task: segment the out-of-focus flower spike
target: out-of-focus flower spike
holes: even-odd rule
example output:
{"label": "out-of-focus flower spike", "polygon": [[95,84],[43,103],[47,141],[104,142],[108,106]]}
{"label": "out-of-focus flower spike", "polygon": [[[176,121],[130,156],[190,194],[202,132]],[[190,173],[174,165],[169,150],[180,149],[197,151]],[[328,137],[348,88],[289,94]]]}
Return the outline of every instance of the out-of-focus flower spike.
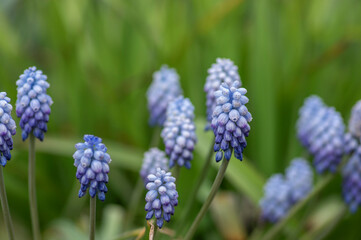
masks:
{"label": "out-of-focus flower spike", "polygon": [[168,160],[166,156],[165,157],[165,153],[157,148],[151,148],[149,151],[145,152],[143,160],[142,169],[141,167],[140,175],[143,180],[145,185],[148,183],[148,175],[152,174],[156,174],[157,167],[163,170],[168,171]]}
{"label": "out-of-focus flower spike", "polygon": [[217,58],[216,63],[212,64],[211,68],[208,69],[208,74],[204,88],[206,95],[207,117],[208,123],[205,130],[211,129],[210,124],[212,120],[212,116],[214,109],[216,106],[216,98],[214,94],[224,82],[230,87],[233,83],[233,82],[238,81],[241,86],[241,81],[240,77],[238,73],[238,68],[230,59],[222,58]]}
{"label": "out-of-focus flower spike", "polygon": [[149,122],[153,127],[154,125],[163,126],[166,119],[166,113],[168,104],[173,100],[182,94],[182,90],[179,81],[179,76],[175,69],[170,68],[164,64],[160,70],[153,74],[153,81],[149,88],[147,92],[148,107],[150,114],[150,118]]}

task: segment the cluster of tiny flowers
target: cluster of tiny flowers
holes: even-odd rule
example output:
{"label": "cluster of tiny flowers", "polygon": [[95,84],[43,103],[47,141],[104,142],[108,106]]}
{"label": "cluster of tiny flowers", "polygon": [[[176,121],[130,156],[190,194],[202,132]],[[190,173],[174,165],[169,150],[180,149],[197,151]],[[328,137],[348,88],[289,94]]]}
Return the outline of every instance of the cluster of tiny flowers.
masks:
{"label": "cluster of tiny flowers", "polygon": [[151,148],[149,151],[145,152],[143,162],[140,173],[140,175],[146,185],[148,183],[147,176],[150,174],[156,174],[156,169],[159,168],[163,170],[168,171],[168,160],[165,155],[165,153],[157,148]]}
{"label": "cluster of tiny flowers", "polygon": [[79,197],[83,197],[86,193],[86,192],[89,187],[89,194],[92,198],[98,195],[99,200],[105,201],[105,194],[107,191],[106,183],[108,182],[109,164],[111,160],[106,147],[102,142],[101,138],[91,135],[84,135],[84,143],[79,143],[75,145],[76,151],[73,156],[74,160],[74,164],[77,168],[76,176],[80,183],[81,183],[81,187],[79,191]]}
{"label": "cluster of tiny flowers", "polygon": [[[216,63],[212,64],[211,68],[208,69],[208,74],[204,88],[204,90],[206,93],[207,118],[209,123],[212,121],[212,116],[214,109],[216,106],[216,98],[213,93],[218,90],[222,83],[226,83],[230,87],[233,83],[233,82],[237,81],[241,84],[240,77],[238,73],[238,67],[229,59],[217,58]],[[210,129],[209,124],[208,124],[206,128],[207,130]]]}
{"label": "cluster of tiny flowers", "polygon": [[12,136],[15,135],[16,131],[16,126],[15,122],[12,118],[11,116],[12,106],[10,103],[10,98],[7,97],[5,92],[1,92],[0,95],[0,157],[0,162],[2,166],[6,165],[7,161],[11,159],[11,155],[10,150],[14,149],[13,148],[13,143]]}
{"label": "cluster of tiny flowers", "polygon": [[349,154],[348,155],[353,153],[359,145],[359,140],[356,139],[352,134],[348,132],[348,133],[345,134],[344,139],[344,150],[345,154]]}
{"label": "cluster of tiny flowers", "polygon": [[168,103],[170,102],[182,94],[182,90],[179,81],[179,76],[175,70],[167,67],[169,66],[163,65],[161,69],[153,74],[153,81],[149,88],[147,92],[148,107],[150,114],[150,119],[149,123],[153,126],[156,125],[163,126],[164,122],[166,118],[166,114]]}
{"label": "cluster of tiny flowers", "polygon": [[193,158],[193,153],[194,147],[197,141],[195,130],[194,117],[194,108],[192,104],[189,99],[180,96],[169,104],[167,112],[167,118],[164,124],[164,127],[161,134],[165,145],[165,150],[168,156],[170,157],[169,162],[169,167],[172,168],[176,164],[180,166],[184,166],[189,169],[191,166],[191,162],[190,162]]}
{"label": "cluster of tiny flowers", "polygon": [[44,133],[47,132],[47,123],[49,120],[49,116],[51,111],[50,107],[53,103],[53,102],[50,96],[46,94],[46,90],[50,86],[47,81],[47,76],[43,74],[41,70],[37,70],[36,67],[27,68],[16,83],[18,87],[17,90],[16,113],[20,120],[19,124],[22,129],[22,139],[26,140],[29,134],[33,133],[35,137],[42,141],[44,138]]}
{"label": "cluster of tiny flowers", "polygon": [[154,215],[157,220],[157,226],[161,229],[165,221],[169,222],[171,217],[174,213],[174,207],[178,205],[178,192],[176,191],[175,178],[171,176],[171,173],[165,171],[158,168],[155,174],[148,175],[148,182],[146,187],[149,191],[147,193],[145,198],[146,202],[145,209],[147,211],[146,218],[149,221]]}
{"label": "cluster of tiny flowers", "polygon": [[302,199],[307,196],[312,189],[313,185],[313,173],[311,168],[306,160],[299,158],[297,158],[292,161],[290,165],[286,171],[285,177],[281,174],[276,174],[272,176],[267,182],[264,187],[264,197],[261,199],[260,204],[262,211],[262,218],[267,221],[274,223],[286,215],[289,209],[295,204]]}
{"label": "cluster of tiny flowers", "polygon": [[361,101],[360,99],[353,107],[351,113],[351,119],[350,117],[348,128],[350,133],[356,138],[360,139],[361,137]]}
{"label": "cluster of tiny flowers", "polygon": [[230,160],[233,150],[236,158],[242,160],[243,149],[247,146],[246,137],[248,137],[250,129],[249,123],[253,119],[245,104],[247,104],[249,100],[245,95],[248,91],[244,88],[239,88],[240,82],[236,81],[229,86],[228,84],[224,83],[220,86],[219,90],[214,92],[214,96],[216,97],[216,106],[213,112],[211,126],[215,135],[215,140],[214,151],[217,152],[216,157],[216,162],[222,160],[224,151],[225,159]]}
{"label": "cluster of tiny flowers", "polygon": [[290,197],[291,201],[293,204],[307,196],[308,193],[312,190],[313,184],[313,172],[310,166],[306,160],[301,158],[297,158],[292,161],[290,165],[286,170],[286,180],[289,184],[291,188]]}
{"label": "cluster of tiny flowers", "polygon": [[344,133],[345,127],[341,115],[333,108],[325,106],[320,98],[315,96],[313,96],[305,100],[304,106],[300,109],[298,124],[297,122],[298,136],[301,142],[314,157],[314,164],[317,172],[321,173],[327,170],[331,172],[335,172],[341,160],[344,153]]}
{"label": "cluster of tiny flowers", "polygon": [[260,204],[262,211],[262,219],[263,219],[272,223],[276,222],[284,216],[285,216],[291,206],[291,201],[289,200],[291,188],[282,175],[283,174],[275,174],[268,180],[264,188],[264,197],[261,199]]}
{"label": "cluster of tiny flowers", "polygon": [[343,179],[343,183],[342,188],[344,200],[349,207],[349,208],[352,213],[356,212],[359,206],[361,206],[361,147],[360,145],[352,155],[348,162],[344,167],[342,171]]}

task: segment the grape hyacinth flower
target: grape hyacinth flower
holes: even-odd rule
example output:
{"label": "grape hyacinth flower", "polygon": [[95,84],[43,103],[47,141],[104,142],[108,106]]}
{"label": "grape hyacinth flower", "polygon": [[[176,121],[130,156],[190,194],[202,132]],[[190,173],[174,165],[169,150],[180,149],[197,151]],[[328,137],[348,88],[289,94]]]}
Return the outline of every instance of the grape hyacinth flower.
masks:
{"label": "grape hyacinth flower", "polygon": [[10,103],[10,98],[8,97],[7,96],[6,92],[0,92],[0,157],[0,163],[4,168],[7,162],[7,161],[11,159],[11,155],[10,150],[14,149],[13,148],[13,143],[12,136],[15,135],[16,131],[16,124],[14,120],[13,120],[11,116],[12,106]]}
{"label": "grape hyacinth flower", "polygon": [[151,126],[158,125],[162,127],[166,119],[167,104],[182,94],[182,90],[179,81],[179,76],[175,69],[170,68],[169,69],[167,65],[163,65],[160,70],[153,74],[153,81],[149,88],[147,92],[148,103],[148,107],[150,114],[150,118],[149,122]]}
{"label": "grape hyacinth flower", "polygon": [[47,76],[43,74],[42,70],[37,70],[36,67],[27,68],[16,83],[18,87],[17,90],[16,113],[20,120],[19,124],[22,129],[22,138],[24,142],[28,138],[29,134],[33,133],[35,137],[42,141],[44,138],[44,133],[47,132],[47,123],[49,120],[49,116],[51,111],[50,107],[53,103],[52,98],[45,92],[50,85],[47,81]]}
{"label": "grape hyacinth flower", "polygon": [[218,90],[222,83],[226,83],[229,87],[234,83],[232,82],[238,81],[241,86],[241,81],[240,77],[238,73],[238,67],[229,59],[221,58],[217,58],[216,63],[212,64],[211,68],[208,69],[208,74],[204,88],[204,90],[206,93],[207,119],[209,123],[206,128],[206,130],[210,129],[210,123],[212,120],[212,116],[214,109],[216,106],[216,98],[213,93]]}
{"label": "grape hyacinth flower", "polygon": [[174,207],[178,205],[178,194],[175,183],[176,179],[172,176],[170,172],[167,172],[158,168],[155,174],[148,175],[148,182],[146,186],[148,191],[145,198],[146,202],[145,209],[147,211],[146,218],[149,221],[154,215],[157,220],[157,226],[161,229],[165,221],[169,222],[172,214],[174,216]]}
{"label": "grape hyacinth flower", "polygon": [[292,161],[290,165],[286,170],[286,180],[290,186],[290,200],[293,204],[297,202],[307,196],[310,191],[312,190],[313,184],[313,174],[312,170],[310,166],[306,160],[301,158],[297,158]]}
{"label": "grape hyacinth flower", "polygon": [[194,117],[194,108],[192,104],[189,99],[180,96],[170,103],[167,110],[167,118],[164,124],[164,127],[161,134],[165,145],[165,150],[168,156],[170,157],[169,162],[169,167],[171,168],[177,164],[179,166],[184,166],[188,169],[192,168],[191,167],[191,162],[190,162],[193,158],[193,154],[194,146],[197,141],[195,130]]}
{"label": "grape hyacinth flower", "polygon": [[361,137],[361,100],[354,105],[352,109],[348,127],[349,131],[355,138],[360,139]]}
{"label": "grape hyacinth flower", "polygon": [[267,182],[264,187],[264,197],[260,201],[260,206],[262,210],[262,219],[274,223],[284,217],[292,205],[290,199],[291,187],[281,174],[276,174],[272,176]]}
{"label": "grape hyacinth flower", "polygon": [[343,180],[342,188],[344,200],[349,207],[350,211],[354,214],[361,205],[361,146],[359,146],[342,170]]}
{"label": "grape hyacinth flower", "polygon": [[356,150],[360,143],[359,142],[351,133],[346,133],[344,137],[344,150],[345,154],[351,154]]}
{"label": "grape hyacinth flower", "polygon": [[150,174],[156,174],[157,167],[163,170],[168,171],[168,160],[166,156],[165,157],[165,153],[157,148],[151,148],[149,151],[145,152],[143,162],[140,173],[141,178],[142,178],[145,185],[149,182],[148,181],[147,176]]}
{"label": "grape hyacinth flower", "polygon": [[224,82],[218,91],[214,92],[214,96],[216,97],[216,106],[213,113],[211,126],[215,135],[214,151],[217,152],[216,157],[217,162],[223,159],[223,152],[226,159],[230,160],[233,150],[236,158],[240,160],[243,158],[242,154],[244,149],[247,145],[246,138],[249,134],[250,128],[249,124],[252,120],[252,116],[245,105],[249,100],[245,95],[248,91],[244,88],[239,88],[241,82],[235,81],[230,86]]}
{"label": "grape hyacinth flower", "polygon": [[83,197],[86,193],[86,192],[89,187],[89,194],[93,199],[97,194],[100,201],[105,201],[105,194],[107,191],[106,183],[108,182],[109,164],[111,160],[106,147],[102,142],[101,138],[91,135],[84,135],[84,143],[79,143],[75,145],[77,150],[73,156],[74,160],[74,164],[77,168],[76,176],[80,183],[81,183],[81,187],[79,191],[79,197]]}
{"label": "grape hyacinth flower", "polygon": [[300,111],[299,119],[297,124],[298,132],[298,137],[301,142],[314,157],[314,165],[318,173],[322,173],[326,170],[331,172],[335,172],[341,160],[344,153],[344,131],[345,127],[341,116],[334,108],[325,106],[319,98],[313,96],[307,99],[306,99],[304,104]]}

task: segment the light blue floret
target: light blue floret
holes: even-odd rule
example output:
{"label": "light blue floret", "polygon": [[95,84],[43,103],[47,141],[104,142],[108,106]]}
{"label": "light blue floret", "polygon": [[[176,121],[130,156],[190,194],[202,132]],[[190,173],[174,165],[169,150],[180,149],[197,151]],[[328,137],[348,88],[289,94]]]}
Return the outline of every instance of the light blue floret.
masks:
{"label": "light blue floret", "polygon": [[165,65],[163,65],[160,70],[153,74],[153,81],[149,88],[147,92],[148,105],[148,109],[150,113],[150,118],[149,122],[153,127],[154,125],[163,126],[166,116],[167,107],[170,102],[182,94],[182,90],[179,81],[179,76],[175,69],[169,68]]}
{"label": "light blue floret", "polygon": [[147,212],[146,216],[146,220],[150,220],[154,216],[156,219],[157,225],[159,228],[163,228],[164,220],[168,222],[170,221],[172,215],[174,215],[174,207],[178,205],[178,194],[175,183],[176,179],[172,177],[170,172],[167,172],[158,168],[155,174],[148,175],[148,182],[146,188],[148,191],[145,198],[146,202],[145,209]]}
{"label": "light blue floret", "polygon": [[50,107],[53,103],[52,99],[46,92],[50,85],[47,81],[47,76],[43,74],[41,70],[37,70],[36,67],[27,68],[16,83],[18,87],[17,88],[16,114],[21,119],[19,124],[22,129],[22,139],[26,140],[29,134],[33,133],[35,137],[42,141],[44,138],[44,133],[47,132],[47,123],[49,120],[49,116],[51,111]]}
{"label": "light blue floret", "polygon": [[149,151],[145,152],[141,169],[140,174],[144,182],[144,184],[148,184],[147,176],[150,174],[156,174],[156,169],[159,168],[163,170],[168,171],[168,160],[166,156],[165,157],[165,153],[157,148],[151,148]]}
{"label": "light blue floret", "polygon": [[10,150],[14,149],[13,148],[13,141],[12,136],[15,135],[16,131],[16,124],[14,120],[13,120],[11,116],[12,106],[10,103],[10,98],[8,98],[6,93],[4,92],[0,92],[0,163],[3,167],[6,165],[7,161],[11,159],[11,155]]}
{"label": "light blue floret", "polygon": [[300,109],[299,118],[297,125],[298,136],[301,142],[314,157],[314,165],[318,173],[321,173],[327,170],[331,172],[335,172],[341,160],[344,153],[344,133],[345,127],[341,115],[333,108],[325,106],[319,97],[312,96],[306,100],[302,108]]}
{"label": "light blue floret", "polygon": [[247,104],[249,100],[245,95],[248,91],[244,88],[239,88],[240,84],[237,80],[230,86],[224,82],[217,91],[213,93],[216,98],[216,106],[213,111],[211,127],[212,127],[215,137],[214,151],[217,152],[216,157],[216,162],[222,160],[224,154],[225,159],[230,160],[234,149],[235,157],[241,161],[243,157],[242,154],[244,149],[247,145],[246,137],[248,137],[250,130],[249,122],[252,122],[252,116],[245,105]]}
{"label": "light blue floret", "polygon": [[211,129],[210,124],[212,120],[212,116],[214,109],[216,106],[216,98],[213,93],[218,90],[223,82],[230,86],[234,83],[232,82],[238,81],[241,86],[241,81],[240,77],[238,73],[238,67],[229,59],[221,58],[217,58],[216,63],[212,64],[211,68],[208,69],[208,74],[204,88],[206,95],[207,116],[208,124],[205,130]]}
{"label": "light blue floret", "polygon": [[306,160],[301,158],[297,158],[292,161],[290,165],[286,170],[286,180],[290,186],[291,187],[290,194],[290,202],[295,203],[307,196],[310,191],[312,190],[313,184],[313,172],[310,166]]}
{"label": "light blue floret", "polygon": [[91,135],[84,135],[84,143],[79,143],[75,145],[76,151],[73,156],[74,160],[74,165],[77,169],[76,176],[79,181],[81,185],[79,192],[79,197],[83,197],[86,193],[86,192],[89,187],[89,194],[92,198],[98,195],[99,200],[104,201],[105,199],[105,194],[108,190],[105,184],[108,182],[109,164],[111,162],[111,158],[107,152],[107,149],[103,143],[101,138]]}
{"label": "light blue floret", "polygon": [[183,166],[187,168],[191,168],[191,161],[193,158],[193,153],[194,147],[197,141],[195,130],[196,130],[194,122],[194,108],[189,99],[180,96],[169,104],[167,112],[167,118],[164,124],[164,127],[161,134],[165,145],[165,150],[170,159],[169,160],[169,167],[171,168],[176,165]]}

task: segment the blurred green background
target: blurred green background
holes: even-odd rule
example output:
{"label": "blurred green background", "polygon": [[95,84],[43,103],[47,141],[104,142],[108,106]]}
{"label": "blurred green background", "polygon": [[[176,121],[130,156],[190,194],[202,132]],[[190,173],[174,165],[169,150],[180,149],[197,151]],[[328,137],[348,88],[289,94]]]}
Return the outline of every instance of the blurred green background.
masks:
{"label": "blurred green background", "polygon": [[[157,0],[140,1],[102,0],[0,0],[0,90],[8,93],[14,105],[16,98],[16,80],[25,68],[35,65],[46,73],[51,86],[48,91],[54,101],[47,134],[43,143],[37,143],[37,188],[41,226],[45,239],[86,239],[88,208],[88,198],[78,199],[73,158],[74,144],[82,140],[82,135],[89,133],[102,137],[113,159],[110,176],[109,190],[105,203],[98,203],[99,239],[111,239],[123,231],[124,213],[129,204],[131,193],[136,184],[143,154],[149,147],[154,130],[147,125],[148,115],[145,93],[152,79],[152,73],[165,63],[178,70],[185,96],[190,98],[195,107],[199,139],[191,171],[182,170],[178,187],[180,194],[180,204],[168,228],[175,228],[190,189],[195,182],[209,147],[212,134],[203,132],[205,117],[205,95],[203,89],[208,69],[217,57],[231,58],[238,67],[244,87],[248,89],[249,108],[254,118],[245,154],[248,158],[242,164],[233,159],[233,167],[222,186],[222,192],[216,200],[221,208],[214,205],[201,224],[196,239],[245,239],[257,222],[257,202],[261,196],[263,183],[272,173],[283,172],[291,159],[304,154],[295,134],[297,112],[305,97],[316,93],[342,113],[346,123],[352,106],[361,96],[361,2],[356,0],[199,0],[195,1]],[[322,238],[335,239],[360,239],[360,212],[352,215],[345,212],[340,193],[341,180],[338,176],[291,221],[277,239]],[[9,202],[19,239],[31,239],[27,186],[27,143],[22,143],[19,128],[12,158],[4,170]],[[208,191],[217,169],[212,167],[188,221],[190,225]],[[144,213],[141,205],[137,217],[135,227],[144,225]],[[0,219],[0,238],[5,240],[6,232]],[[228,209],[231,214],[221,214]]]}

